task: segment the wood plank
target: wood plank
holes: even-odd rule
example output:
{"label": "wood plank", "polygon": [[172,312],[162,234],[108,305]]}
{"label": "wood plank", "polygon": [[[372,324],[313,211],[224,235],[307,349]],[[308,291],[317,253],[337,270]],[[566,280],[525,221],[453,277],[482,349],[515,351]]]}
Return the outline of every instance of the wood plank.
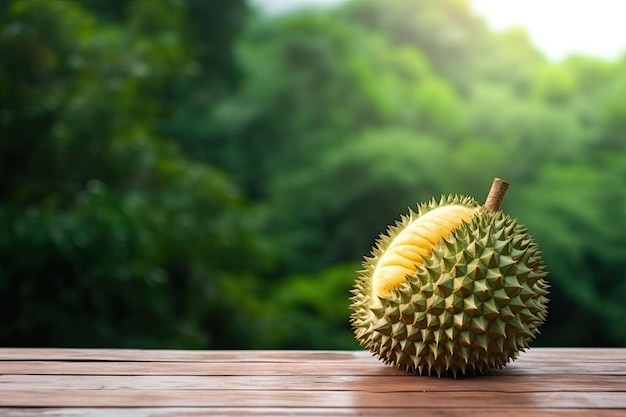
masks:
{"label": "wood plank", "polygon": [[365,367],[357,363],[339,364],[303,362],[296,365],[289,363],[220,363],[190,362],[71,362],[21,361],[5,361],[0,363],[0,374],[71,375],[210,375],[217,376],[242,375],[376,375],[390,375],[409,376],[401,370],[379,363],[374,366]]}
{"label": "wood plank", "polygon": [[[149,408],[10,408],[0,409],[0,417],[63,417],[67,416],[94,417],[202,417],[212,415],[239,417],[243,416],[266,417],[301,416],[338,416],[404,417],[414,415],[425,415],[424,409],[412,407],[387,409],[373,408],[333,408],[299,407],[282,408],[272,407],[250,408],[228,407],[213,408],[205,407],[170,407],[156,408]],[[580,417],[584,416],[603,417],[624,417],[624,411],[620,410],[593,409],[589,408],[573,409],[556,408],[547,410],[542,410],[523,408],[509,408],[505,411],[499,410],[443,409],[431,408],[427,410],[427,416],[440,417],[453,416],[478,417],[529,416],[529,411],[532,417]]]}
{"label": "wood plank", "polygon": [[296,391],[300,390],[321,391],[408,392],[416,391],[442,392],[531,392],[535,391],[550,392],[562,391],[575,392],[626,392],[626,378],[619,376],[597,375],[560,375],[531,376],[522,378],[507,375],[476,378],[457,379],[421,378],[400,378],[393,376],[374,376],[370,377],[350,376],[261,376],[181,376],[143,375],[121,376],[95,375],[0,375],[0,392],[35,390],[181,390],[253,390]]}
{"label": "wood plank", "polygon": [[[299,363],[261,362],[240,363],[172,362],[96,362],[0,361],[0,374],[67,375],[204,375],[227,376],[266,375],[348,375],[353,376],[364,375],[390,375],[414,377],[398,369],[375,360],[368,362],[355,362],[349,361],[344,363],[307,361]],[[553,374],[584,374],[626,375],[626,366],[622,364],[599,362],[592,363],[582,362],[558,362],[528,363],[519,361],[508,365],[505,369],[492,372],[496,375],[530,375]]]}
{"label": "wood plank", "polygon": [[305,351],[247,350],[218,351],[198,350],[170,350],[112,349],[62,349],[40,348],[27,349],[13,348],[0,348],[0,360],[44,360],[48,361],[59,360],[63,361],[76,360],[82,361],[87,360],[102,361],[179,362],[290,362],[315,361],[342,361],[360,359],[372,360],[372,355],[366,351]]}
{"label": "wood plank", "polygon": [[[279,408],[271,407],[249,408],[227,407],[216,408],[180,407],[164,407],[162,408],[53,408],[49,409],[33,408],[12,408],[0,409],[0,417],[116,417],[120,416],[129,417],[203,417],[209,415],[213,416],[217,415],[226,417],[257,416],[274,416],[278,417],[287,416],[338,416],[404,417],[414,415],[424,415],[424,409],[414,407],[385,409],[377,408],[337,408],[301,407]],[[576,409],[557,409],[542,410],[523,408],[508,408],[504,410],[482,410],[442,408],[428,410],[428,415],[435,417],[451,417],[455,416],[472,417],[528,416],[537,417],[586,417],[590,416],[599,417],[624,417],[624,410],[592,409],[588,408]]]}
{"label": "wood plank", "polygon": [[75,349],[12,349],[0,349],[0,417],[65,416],[107,417],[113,415],[146,416],[253,415],[370,415],[395,416],[427,413],[434,416],[557,415],[626,415],[626,349],[532,349],[504,369],[483,377],[458,379],[416,377],[382,363],[365,351],[194,351]]}
{"label": "wood plank", "polygon": [[305,404],[320,407],[334,407],[338,408],[367,407],[373,408],[416,407],[427,409],[444,407],[453,408],[504,409],[509,407],[526,408],[603,408],[611,409],[626,408],[626,397],[625,393],[603,392],[534,392],[526,393],[492,392],[487,395],[482,392],[455,392],[453,396],[448,392],[393,392],[385,393],[377,392],[329,391],[272,391],[254,390],[244,391],[218,390],[24,390],[10,392],[9,396],[0,396],[0,407],[28,407],[36,404],[40,407],[109,407],[113,404],[117,407],[230,407],[234,405],[241,407],[300,407]]}
{"label": "wood plank", "polygon": [[[263,350],[250,351],[246,350],[222,351],[190,350],[157,350],[121,349],[63,349],[41,348],[0,348],[0,361],[35,361],[39,360],[50,361],[70,361],[75,360],[84,361],[89,360],[98,361],[183,362],[287,362],[318,361],[354,361],[377,362],[370,352],[364,351],[285,351]],[[626,363],[626,348],[533,348],[521,353],[517,361],[541,362],[547,360],[554,362],[613,362]]]}

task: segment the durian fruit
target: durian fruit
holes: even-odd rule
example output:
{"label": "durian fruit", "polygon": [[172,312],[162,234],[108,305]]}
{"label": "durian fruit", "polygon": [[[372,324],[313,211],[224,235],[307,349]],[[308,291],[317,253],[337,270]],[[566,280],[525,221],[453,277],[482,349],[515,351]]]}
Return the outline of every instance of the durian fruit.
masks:
{"label": "durian fruit", "polygon": [[501,368],[518,355],[538,333],[538,328],[546,319],[548,285],[544,279],[547,273],[537,245],[524,226],[500,211],[500,204],[509,184],[496,178],[484,207],[468,196],[449,196],[420,205],[381,235],[369,257],[364,257],[363,266],[352,290],[350,319],[356,338],[362,346],[387,363],[419,375],[456,376],[484,374],[495,368]]}

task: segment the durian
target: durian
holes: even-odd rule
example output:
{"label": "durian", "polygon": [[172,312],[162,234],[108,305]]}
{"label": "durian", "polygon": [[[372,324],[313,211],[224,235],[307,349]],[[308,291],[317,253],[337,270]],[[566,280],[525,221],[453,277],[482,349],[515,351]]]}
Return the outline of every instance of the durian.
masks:
{"label": "durian", "polygon": [[456,376],[484,374],[495,368],[501,368],[519,355],[538,334],[538,329],[546,318],[548,285],[544,279],[547,274],[538,246],[526,228],[500,210],[500,204],[509,184],[496,178],[485,204],[481,206],[470,196],[449,196],[420,205],[380,236],[369,256],[364,258],[363,267],[352,290],[350,321],[359,344],[387,363],[419,375]]}

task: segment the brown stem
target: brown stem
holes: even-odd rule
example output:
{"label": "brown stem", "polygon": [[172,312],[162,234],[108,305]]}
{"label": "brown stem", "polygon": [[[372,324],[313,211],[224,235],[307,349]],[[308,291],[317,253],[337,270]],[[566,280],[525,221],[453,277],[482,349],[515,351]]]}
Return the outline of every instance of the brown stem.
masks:
{"label": "brown stem", "polygon": [[499,211],[505,194],[509,187],[509,183],[499,178],[495,178],[492,184],[491,188],[484,204],[484,207],[489,210],[494,212]]}

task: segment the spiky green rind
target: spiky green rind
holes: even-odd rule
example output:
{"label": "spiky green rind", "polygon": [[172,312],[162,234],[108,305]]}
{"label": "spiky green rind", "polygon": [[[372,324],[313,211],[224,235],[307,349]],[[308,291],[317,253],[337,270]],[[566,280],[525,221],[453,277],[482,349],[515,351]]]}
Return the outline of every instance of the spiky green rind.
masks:
{"label": "spiky green rind", "polygon": [[[524,227],[501,212],[494,213],[481,208],[469,223],[464,223],[447,238],[441,241],[422,267],[396,290],[384,297],[372,295],[371,277],[377,257],[384,249],[388,240],[383,238],[364,263],[364,267],[353,289],[351,322],[358,342],[386,363],[420,375],[455,376],[487,373],[490,369],[501,368],[518,355],[538,333],[538,328],[546,319],[548,284],[543,280],[547,274],[537,245]],[[405,219],[390,231],[391,236],[407,223]],[[426,209],[438,208],[431,203]],[[444,205],[452,198],[441,201]],[[465,203],[473,204],[471,199]]]}

